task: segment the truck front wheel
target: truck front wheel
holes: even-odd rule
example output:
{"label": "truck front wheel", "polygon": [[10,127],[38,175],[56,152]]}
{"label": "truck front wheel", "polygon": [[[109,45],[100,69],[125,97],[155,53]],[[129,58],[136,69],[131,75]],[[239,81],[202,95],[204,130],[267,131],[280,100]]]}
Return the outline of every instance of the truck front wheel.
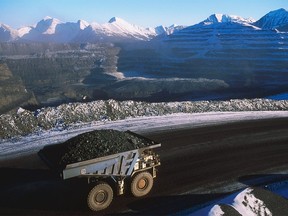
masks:
{"label": "truck front wheel", "polygon": [[131,183],[131,190],[132,194],[136,197],[141,197],[146,195],[149,193],[153,186],[153,179],[152,175],[148,172],[142,172],[138,174],[133,178],[133,179]]}
{"label": "truck front wheel", "polygon": [[111,186],[106,183],[101,183],[92,188],[88,195],[87,200],[88,207],[93,211],[98,211],[106,209],[111,203],[113,199],[113,191],[111,187]]}

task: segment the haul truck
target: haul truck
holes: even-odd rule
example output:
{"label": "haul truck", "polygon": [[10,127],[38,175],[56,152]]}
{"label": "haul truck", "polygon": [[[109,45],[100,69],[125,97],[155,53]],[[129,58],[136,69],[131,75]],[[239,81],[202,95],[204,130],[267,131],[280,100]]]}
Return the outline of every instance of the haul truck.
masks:
{"label": "haul truck", "polygon": [[[88,194],[87,199],[87,206],[93,211],[99,211],[107,208],[113,200],[114,192],[118,195],[122,195],[127,189],[124,187],[130,186],[130,190],[133,196],[140,197],[147,195],[153,187],[153,179],[156,178],[156,167],[160,165],[160,157],[152,150],[161,146],[161,144],[135,133],[128,132],[139,138],[145,140],[149,145],[144,147],[101,157],[70,164],[66,165],[64,168],[59,170],[62,180],[78,177],[87,178],[89,184],[93,184],[92,188]],[[52,159],[52,152],[50,148],[54,146],[47,146],[38,152],[40,157],[48,166],[55,168],[55,164]]]}

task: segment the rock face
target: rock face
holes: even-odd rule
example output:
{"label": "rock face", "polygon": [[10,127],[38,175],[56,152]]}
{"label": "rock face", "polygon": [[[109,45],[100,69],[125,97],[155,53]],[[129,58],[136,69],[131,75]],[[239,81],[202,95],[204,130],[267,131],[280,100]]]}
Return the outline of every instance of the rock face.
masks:
{"label": "rock face", "polygon": [[41,149],[41,154],[48,158],[49,162],[55,166],[59,166],[63,168],[68,164],[79,162],[96,158],[110,155],[131,150],[136,149],[142,148],[154,144],[147,140],[128,131],[124,132],[119,131],[115,130],[97,130],[85,133],[84,133],[72,138],[61,144],[57,144],[52,146],[48,146],[42,150]]}
{"label": "rock face", "polygon": [[234,88],[251,88],[256,87],[265,89],[274,88],[283,88],[287,82],[286,69],[287,56],[285,52],[287,45],[288,34],[269,30],[264,30],[248,24],[232,22],[224,23],[201,23],[197,25],[191,26],[168,36],[161,41],[150,41],[156,45],[154,46],[145,45],[137,50],[129,50],[121,53],[118,63],[118,69],[128,75],[130,71],[136,71],[143,76],[152,77],[175,77],[176,73],[178,78],[197,78],[216,79],[223,80]]}
{"label": "rock face", "polygon": [[0,23],[0,42],[7,42],[15,40],[19,38],[18,35],[18,34],[17,30],[13,29],[7,25]]}
{"label": "rock face", "polygon": [[272,11],[270,12],[253,24],[263,29],[278,29],[288,24],[288,11],[286,11],[286,10],[282,8],[274,11]]}
{"label": "rock face", "polygon": [[[180,100],[184,97],[196,96],[197,97],[202,94],[208,94],[215,91],[224,90],[230,86],[222,80],[178,78],[147,79],[137,78],[136,79],[126,78],[118,71],[118,64],[122,48],[109,43],[83,44],[64,44],[34,43],[30,44],[24,43],[0,43],[0,56],[12,72],[14,78],[17,77],[22,80],[24,88],[29,92],[34,94],[39,106],[56,106],[63,103],[76,102],[83,102],[106,99],[127,100],[161,101]],[[138,61],[132,62],[132,64],[137,65]],[[140,54],[132,52],[132,56]],[[148,52],[146,56],[150,56],[150,52]],[[136,59],[132,58],[132,61]],[[12,108],[18,108],[17,106]]]}
{"label": "rock face", "polygon": [[[33,44],[17,43],[0,43],[0,58],[11,69],[10,74],[9,85],[5,86],[5,91],[11,91],[8,89],[13,89],[23,93],[26,91],[34,94],[37,100],[40,105],[58,105],[64,102],[79,101],[83,101],[83,97],[88,100],[99,99],[103,99],[101,93],[98,89],[112,81],[116,81],[114,76],[105,73],[113,74],[116,70],[117,56],[119,49],[111,44],[45,44],[37,43]],[[7,72],[2,68],[0,73],[4,76],[7,77]],[[21,96],[23,100],[28,98]],[[6,83],[9,81],[6,78]]]}
{"label": "rock face", "polygon": [[17,76],[13,76],[12,72],[10,70],[5,63],[0,63],[0,113],[2,113],[10,110],[18,106],[33,105],[37,104],[37,103],[34,96],[32,92],[27,90],[21,78]]}
{"label": "rock face", "polygon": [[120,52],[118,63],[118,69],[126,75],[132,74],[149,78],[189,78],[196,79],[200,78],[221,80],[230,86],[225,93],[234,92],[232,98],[236,98],[234,94],[243,93],[239,98],[253,98],[266,97],[265,92],[286,92],[287,74],[287,66],[286,68],[287,57],[286,56],[288,32],[278,32],[287,30],[288,12],[282,9],[266,16],[264,21],[253,23],[253,20],[239,17],[220,14],[214,14],[207,19],[200,23],[183,29],[160,39],[156,38],[148,42],[144,43],[136,49],[130,49]]}

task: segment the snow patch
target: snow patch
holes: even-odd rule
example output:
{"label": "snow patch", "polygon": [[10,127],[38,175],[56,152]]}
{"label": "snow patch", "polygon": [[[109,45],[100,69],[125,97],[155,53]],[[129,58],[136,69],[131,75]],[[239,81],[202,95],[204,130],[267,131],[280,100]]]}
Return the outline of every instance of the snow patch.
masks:
{"label": "snow patch", "polygon": [[236,196],[232,205],[240,214],[248,216],[272,216],[272,212],[268,209],[263,201],[255,197],[254,193],[253,195],[253,190],[255,190],[251,188],[247,188]]}
{"label": "snow patch", "polygon": [[24,36],[24,35],[29,33],[31,31],[32,27],[28,26],[26,27],[19,28],[17,31],[18,31],[19,38],[20,37]]}
{"label": "snow patch", "polygon": [[208,215],[211,216],[223,216],[224,214],[224,213],[219,205],[215,205],[211,210]]}
{"label": "snow patch", "polygon": [[17,110],[17,113],[18,115],[26,111],[26,110],[21,107]]}

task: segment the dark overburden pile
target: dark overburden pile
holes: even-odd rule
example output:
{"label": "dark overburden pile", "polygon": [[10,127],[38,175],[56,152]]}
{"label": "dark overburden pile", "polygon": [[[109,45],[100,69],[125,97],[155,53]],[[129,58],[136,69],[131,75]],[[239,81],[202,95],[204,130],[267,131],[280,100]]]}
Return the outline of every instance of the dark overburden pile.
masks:
{"label": "dark overburden pile", "polygon": [[60,159],[59,164],[60,166],[64,166],[68,164],[87,160],[95,158],[109,155],[140,148],[148,146],[152,144],[149,140],[141,137],[131,132],[123,132],[115,130],[95,130],[95,131],[84,133],[72,138],[68,140],[62,144],[65,149],[62,150],[63,154]]}

